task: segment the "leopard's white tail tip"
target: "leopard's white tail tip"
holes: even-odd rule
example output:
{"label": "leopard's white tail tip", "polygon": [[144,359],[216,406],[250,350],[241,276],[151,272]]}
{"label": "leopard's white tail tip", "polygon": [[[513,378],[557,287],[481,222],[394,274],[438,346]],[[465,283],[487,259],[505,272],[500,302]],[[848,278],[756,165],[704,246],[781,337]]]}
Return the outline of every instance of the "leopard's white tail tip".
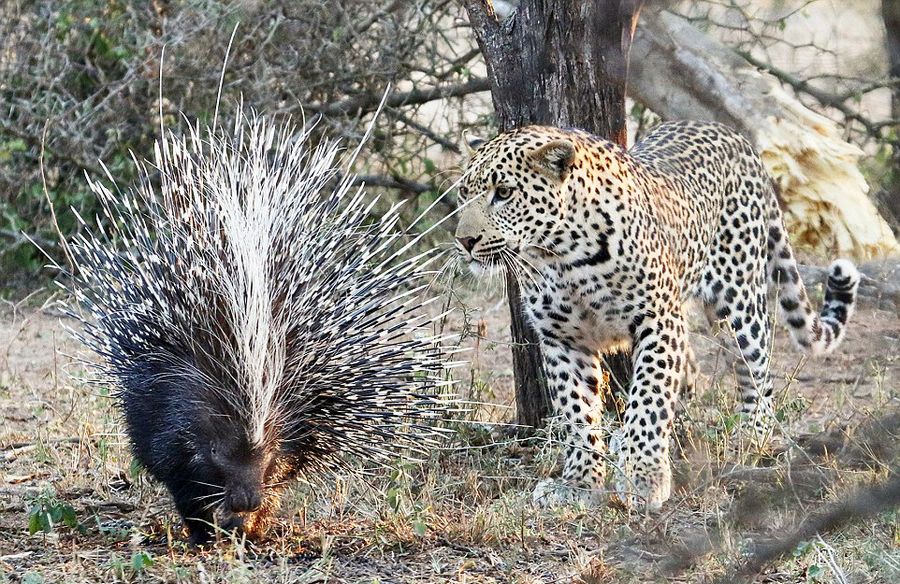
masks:
{"label": "leopard's white tail tip", "polygon": [[813,355],[823,355],[831,353],[842,341],[845,335],[848,323],[855,309],[857,291],[861,277],[859,272],[852,262],[845,259],[836,260],[829,266],[825,289],[824,304],[817,315],[806,293],[795,264],[791,258],[792,265],[782,267],[780,271],[776,271],[776,281],[780,289],[779,305],[782,321],[790,331],[793,340],[798,349]]}
{"label": "leopard's white tail tip", "polygon": [[828,284],[830,288],[833,281],[840,289],[853,290],[855,292],[861,279],[861,275],[859,271],[851,261],[844,259],[839,259],[832,262],[828,270]]}
{"label": "leopard's white tail tip", "polygon": [[826,354],[833,350],[843,339],[847,324],[855,311],[857,293],[861,278],[861,274],[853,263],[845,259],[837,259],[829,267],[825,293],[824,304],[821,311],[821,319],[825,325],[835,331],[834,342],[824,348],[821,354]]}
{"label": "leopard's white tail tip", "polygon": [[783,222],[783,218],[773,192],[769,215],[767,272],[770,284],[777,290],[780,320],[790,331],[793,342],[798,349],[813,355],[823,355],[831,353],[842,341],[846,333],[847,325],[855,309],[857,290],[862,276],[853,263],[845,259],[834,260],[828,268],[823,306],[817,315],[806,292]]}

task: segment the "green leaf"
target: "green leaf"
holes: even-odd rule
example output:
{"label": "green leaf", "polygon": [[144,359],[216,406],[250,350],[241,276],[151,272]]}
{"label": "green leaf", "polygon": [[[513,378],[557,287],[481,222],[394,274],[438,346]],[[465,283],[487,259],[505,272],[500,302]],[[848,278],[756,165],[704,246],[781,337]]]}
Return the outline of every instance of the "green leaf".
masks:
{"label": "green leaf", "polygon": [[389,506],[392,510],[396,512],[398,510],[400,502],[400,498],[398,490],[394,488],[389,488],[386,494],[387,501]]}
{"label": "green leaf", "polygon": [[413,520],[412,525],[413,529],[416,534],[421,537],[425,535],[427,531],[427,527],[426,523],[421,520]]}
{"label": "green leaf", "polygon": [[41,520],[41,513],[29,513],[28,522],[28,527],[29,535],[33,535],[39,531],[41,531],[43,528]]}
{"label": "green leaf", "polygon": [[78,522],[75,510],[71,505],[67,504],[60,505],[61,511],[61,518],[63,523],[67,526],[74,529],[78,527]]}
{"label": "green leaf", "polygon": [[436,165],[432,160],[428,158],[424,158],[423,161],[424,166],[427,173],[431,174],[435,173],[436,169]]}
{"label": "green leaf", "polygon": [[47,510],[47,514],[52,524],[58,524],[62,522],[63,516],[63,509],[61,504],[51,504]]}
{"label": "green leaf", "polygon": [[132,567],[135,573],[140,573],[146,568],[152,566],[154,562],[154,560],[148,552],[142,551],[133,553],[131,560]]}

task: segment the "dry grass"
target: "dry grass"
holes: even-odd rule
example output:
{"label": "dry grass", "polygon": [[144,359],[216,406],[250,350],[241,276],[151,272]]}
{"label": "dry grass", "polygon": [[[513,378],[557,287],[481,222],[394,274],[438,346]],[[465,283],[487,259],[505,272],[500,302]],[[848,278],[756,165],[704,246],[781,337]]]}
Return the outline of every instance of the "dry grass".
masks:
{"label": "dry grass", "polygon": [[[261,544],[224,540],[208,550],[189,549],[179,538],[177,517],[164,491],[133,467],[113,401],[101,389],[78,382],[79,369],[66,354],[76,351],[57,318],[30,301],[0,314],[0,582],[565,582],[592,583],[741,581],[736,570],[770,538],[788,535],[800,521],[862,485],[884,479],[897,460],[900,412],[900,319],[894,314],[864,308],[856,318],[843,348],[834,356],[812,362],[791,351],[782,331],[777,335],[775,369],[784,435],[765,456],[744,452],[727,442],[734,391],[719,342],[703,331],[692,339],[704,373],[698,397],[687,407],[680,423],[675,495],[659,514],[645,517],[616,508],[539,510],[529,503],[533,483],[555,471],[558,449],[552,431],[526,441],[511,438],[500,423],[511,417],[511,373],[506,342],[506,308],[500,299],[460,290],[468,305],[486,307],[481,312],[457,313],[449,327],[483,334],[484,339],[467,338],[473,368],[458,372],[464,394],[487,404],[469,414],[478,424],[460,424],[455,438],[424,464],[403,463],[391,474],[380,470],[367,480],[352,477],[323,492],[299,483],[286,497],[278,531]],[[900,582],[900,518],[892,510],[802,541],[749,582]],[[35,508],[60,515],[49,533],[27,534]]]}

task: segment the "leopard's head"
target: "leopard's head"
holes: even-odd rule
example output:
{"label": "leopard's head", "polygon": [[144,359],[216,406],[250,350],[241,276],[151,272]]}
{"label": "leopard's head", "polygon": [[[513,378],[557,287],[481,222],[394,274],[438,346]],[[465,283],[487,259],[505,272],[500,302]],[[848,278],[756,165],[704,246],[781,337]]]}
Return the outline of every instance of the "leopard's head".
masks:
{"label": "leopard's head", "polygon": [[460,204],[466,204],[460,215],[456,232],[456,245],[463,259],[476,274],[499,267],[510,269],[516,267],[524,252],[546,250],[566,211],[566,186],[576,159],[576,146],[561,132],[552,128],[529,126],[501,134],[477,148],[473,153],[459,188]]}

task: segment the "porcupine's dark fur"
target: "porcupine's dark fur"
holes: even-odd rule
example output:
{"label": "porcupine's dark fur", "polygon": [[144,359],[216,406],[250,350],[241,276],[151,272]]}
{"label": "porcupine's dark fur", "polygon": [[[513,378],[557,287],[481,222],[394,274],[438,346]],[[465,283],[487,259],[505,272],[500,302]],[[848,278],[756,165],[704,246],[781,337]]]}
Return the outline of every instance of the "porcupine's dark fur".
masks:
{"label": "porcupine's dark fur", "polygon": [[300,474],[314,479],[345,468],[347,454],[378,462],[407,449],[422,451],[438,433],[426,422],[445,407],[438,397],[444,356],[427,328],[435,319],[421,315],[423,279],[433,254],[410,256],[394,207],[375,226],[366,223],[374,202],[339,174],[338,146],[329,141],[312,148],[308,132],[292,136],[292,128],[240,115],[232,131],[193,129],[187,139],[168,135],[158,143],[153,164],[159,174],[157,190],[148,179],[141,188],[122,194],[90,182],[104,208],[103,215],[70,242],[75,266],[71,290],[83,310],[69,310],[84,323],[77,335],[101,357],[101,377],[117,385],[135,458],[169,490],[194,542],[207,540],[216,525],[262,535],[283,483]]}

